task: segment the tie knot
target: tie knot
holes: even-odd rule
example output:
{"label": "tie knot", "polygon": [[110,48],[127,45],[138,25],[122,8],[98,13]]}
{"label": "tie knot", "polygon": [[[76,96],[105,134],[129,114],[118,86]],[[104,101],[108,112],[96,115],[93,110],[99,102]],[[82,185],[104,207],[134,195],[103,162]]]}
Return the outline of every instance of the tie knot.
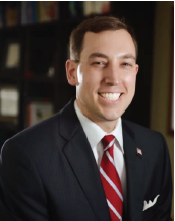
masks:
{"label": "tie knot", "polygon": [[115,139],[116,138],[112,135],[106,135],[108,136],[104,136],[102,140],[103,145],[104,149],[104,151],[111,147],[112,146],[113,146]]}

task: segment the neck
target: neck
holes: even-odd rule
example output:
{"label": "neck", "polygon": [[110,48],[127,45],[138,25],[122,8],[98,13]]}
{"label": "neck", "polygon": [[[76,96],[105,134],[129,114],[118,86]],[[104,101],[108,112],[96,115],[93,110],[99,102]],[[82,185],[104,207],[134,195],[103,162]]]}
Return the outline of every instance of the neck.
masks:
{"label": "neck", "polygon": [[100,122],[94,122],[95,121],[91,120],[98,125],[102,130],[108,133],[112,132],[116,127],[117,123],[115,120],[115,122],[113,121],[102,122],[98,121]]}

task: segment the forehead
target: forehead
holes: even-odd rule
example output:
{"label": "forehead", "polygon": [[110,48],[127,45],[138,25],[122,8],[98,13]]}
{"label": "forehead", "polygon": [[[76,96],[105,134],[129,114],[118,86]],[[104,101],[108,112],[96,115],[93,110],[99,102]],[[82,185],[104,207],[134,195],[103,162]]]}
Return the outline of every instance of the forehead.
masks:
{"label": "forehead", "polygon": [[87,32],[85,34],[83,41],[83,45],[82,50],[80,56],[80,58],[89,56],[92,53],[97,53],[97,52],[106,54],[109,56],[117,55],[119,53],[128,53],[133,54],[134,57],[135,55],[135,47],[132,39],[131,36],[126,30],[122,29],[121,30],[109,31],[104,31],[99,33]]}

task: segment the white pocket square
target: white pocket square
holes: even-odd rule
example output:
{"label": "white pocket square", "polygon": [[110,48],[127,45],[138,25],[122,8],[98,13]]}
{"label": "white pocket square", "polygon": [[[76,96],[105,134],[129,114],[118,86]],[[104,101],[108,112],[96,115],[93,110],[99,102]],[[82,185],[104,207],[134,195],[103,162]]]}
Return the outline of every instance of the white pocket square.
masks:
{"label": "white pocket square", "polygon": [[153,203],[150,199],[149,202],[145,201],[144,200],[143,211],[146,210],[154,205],[155,205],[155,202],[156,204],[158,197],[161,195],[157,195],[154,200]]}

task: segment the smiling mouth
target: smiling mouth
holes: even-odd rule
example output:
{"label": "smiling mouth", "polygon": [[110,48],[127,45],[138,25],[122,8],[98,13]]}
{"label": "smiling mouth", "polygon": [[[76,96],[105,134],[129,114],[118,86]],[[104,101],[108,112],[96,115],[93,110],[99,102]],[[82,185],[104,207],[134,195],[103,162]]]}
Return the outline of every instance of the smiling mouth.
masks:
{"label": "smiling mouth", "polygon": [[106,100],[114,101],[118,100],[122,93],[97,93],[104,98],[108,99]]}

